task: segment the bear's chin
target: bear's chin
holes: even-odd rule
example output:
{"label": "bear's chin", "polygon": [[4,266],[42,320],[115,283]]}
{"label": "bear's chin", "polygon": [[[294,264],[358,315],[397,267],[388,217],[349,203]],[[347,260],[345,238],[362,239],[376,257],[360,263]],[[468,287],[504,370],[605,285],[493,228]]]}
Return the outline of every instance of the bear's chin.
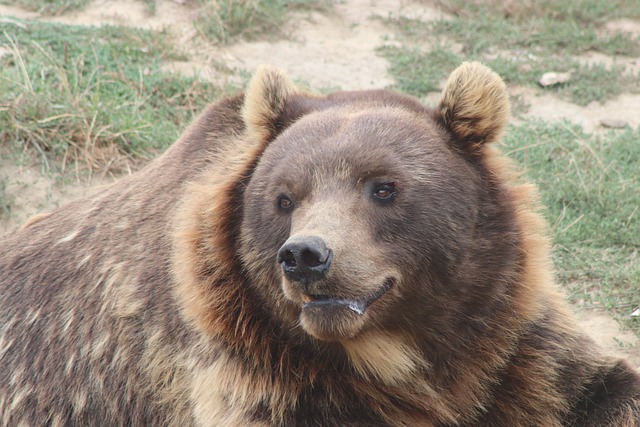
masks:
{"label": "bear's chin", "polygon": [[354,337],[359,333],[366,323],[366,314],[360,313],[348,304],[343,301],[321,301],[307,304],[302,307],[300,318],[300,322],[304,330],[310,335],[317,339],[325,341],[340,341],[349,339]]}
{"label": "bear's chin", "polygon": [[335,297],[324,295],[312,295],[300,294],[299,289],[286,280],[282,283],[285,297],[291,301],[300,304],[299,323],[306,332],[317,339],[327,341],[344,341],[355,337],[371,319],[370,306],[376,303],[386,295],[394,286],[396,281],[395,277],[389,277],[378,290],[366,297],[359,298]]}

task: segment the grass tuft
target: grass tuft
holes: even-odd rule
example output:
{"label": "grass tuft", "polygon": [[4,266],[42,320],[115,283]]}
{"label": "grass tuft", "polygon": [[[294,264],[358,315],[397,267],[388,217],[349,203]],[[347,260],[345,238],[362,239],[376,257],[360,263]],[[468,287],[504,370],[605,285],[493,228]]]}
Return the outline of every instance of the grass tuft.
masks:
{"label": "grass tuft", "polygon": [[195,23],[196,28],[209,39],[217,43],[228,43],[241,38],[251,40],[259,36],[282,36],[282,26],[286,23],[288,12],[298,9],[328,10],[332,2],[328,0],[198,0],[203,8],[204,13]]}
{"label": "grass tuft", "polygon": [[525,0],[516,2],[500,0],[439,0],[439,4],[444,10],[457,16],[472,17],[480,13],[489,13],[497,17],[506,18],[518,22],[528,22],[532,20],[544,20],[560,22],[576,22],[583,26],[590,25],[600,26],[614,19],[623,18],[635,19],[640,18],[640,4],[634,1],[622,0],[611,0],[606,2],[598,0],[576,0],[569,2],[562,0]]}
{"label": "grass tuft", "polygon": [[44,15],[60,15],[75,10],[81,9],[87,5],[91,0],[0,0],[0,3],[17,6],[28,10],[35,11]]}
{"label": "grass tuft", "polygon": [[[577,57],[587,52],[599,52],[606,55],[635,57],[640,55],[640,38],[630,34],[605,32],[602,25],[610,18],[640,16],[640,6],[622,1],[602,2],[595,0],[583,0],[576,2],[566,2],[559,0],[546,0],[539,2],[463,1],[453,0],[440,2],[454,17],[430,22],[400,17],[389,17],[382,20],[395,28],[405,43],[402,47],[384,48],[379,51],[391,61],[390,73],[398,80],[398,89],[416,95],[423,95],[425,90],[433,90],[433,79],[451,72],[451,64],[471,59],[483,62],[495,69],[509,83],[538,87],[538,80],[546,71],[571,72],[573,77],[570,82],[562,86],[548,89],[577,104],[584,105],[594,101],[603,102],[613,98],[629,88],[636,90],[640,85],[640,77],[627,72],[624,66],[583,65]],[[426,51],[424,45],[437,47]],[[416,83],[424,78],[425,84]]]}
{"label": "grass tuft", "polygon": [[539,186],[554,238],[554,255],[560,281],[569,288],[573,300],[607,309],[617,313],[626,324],[640,334],[640,324],[628,316],[633,308],[640,305],[638,286],[640,282],[640,194],[636,190],[640,185],[640,177],[637,172],[637,166],[640,161],[639,130],[627,129],[602,135],[584,134],[578,127],[567,124],[551,124],[535,122],[509,129],[505,139],[506,152],[526,167],[528,175]]}
{"label": "grass tuft", "polygon": [[169,47],[163,34],[136,29],[112,27],[80,27],[25,21],[18,24],[0,23],[1,42],[12,51],[0,59],[0,143],[38,152],[44,164],[49,164],[49,158],[61,159],[63,170],[68,163],[80,162],[92,169],[119,169],[135,159],[153,156],[173,142],[180,132],[207,103],[220,95],[221,87],[161,71],[162,59],[177,59],[177,54]]}
{"label": "grass tuft", "polygon": [[11,207],[11,202],[8,197],[6,193],[6,189],[7,181],[5,177],[0,177],[0,221],[6,218],[10,215]]}
{"label": "grass tuft", "polygon": [[442,90],[442,82],[463,59],[451,51],[439,46],[428,52],[424,52],[417,48],[411,48],[391,46],[383,46],[377,51],[390,61],[389,72],[394,78],[396,82],[395,86],[399,90],[419,97],[429,92]]}

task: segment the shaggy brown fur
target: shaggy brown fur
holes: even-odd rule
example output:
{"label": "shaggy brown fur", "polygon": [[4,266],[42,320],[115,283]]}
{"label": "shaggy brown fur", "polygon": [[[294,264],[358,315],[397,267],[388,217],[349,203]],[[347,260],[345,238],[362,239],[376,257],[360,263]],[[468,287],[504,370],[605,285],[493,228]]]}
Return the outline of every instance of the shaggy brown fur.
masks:
{"label": "shaggy brown fur", "polygon": [[[453,72],[438,107],[430,110],[411,98],[385,91],[341,92],[319,98],[301,92],[281,72],[265,67],[258,71],[245,94],[212,104],[171,149],[141,172],[123,180],[101,194],[74,203],[38,218],[7,237],[0,246],[0,423],[12,425],[411,426],[640,426],[640,375],[625,362],[603,355],[575,324],[553,282],[544,223],[538,214],[536,190],[515,176],[508,161],[492,145],[504,131],[509,115],[508,96],[499,77],[480,64],[468,63]],[[301,276],[300,263],[307,263],[313,274]]]}

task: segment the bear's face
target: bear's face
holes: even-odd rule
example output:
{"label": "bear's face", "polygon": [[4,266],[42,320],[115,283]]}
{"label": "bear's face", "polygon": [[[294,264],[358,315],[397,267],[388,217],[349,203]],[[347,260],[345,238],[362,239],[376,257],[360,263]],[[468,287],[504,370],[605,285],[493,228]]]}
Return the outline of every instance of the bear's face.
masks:
{"label": "bear's face", "polygon": [[448,146],[448,136],[425,110],[413,111],[401,106],[369,105],[356,100],[346,106],[338,106],[306,115],[271,142],[262,155],[246,189],[243,218],[244,252],[259,292],[285,310],[285,321],[300,324],[308,334],[323,340],[342,340],[352,338],[367,328],[390,328],[406,315],[401,309],[424,299],[423,307],[428,307],[436,286],[471,247],[470,237],[477,212],[477,183],[473,180],[474,173],[466,161]]}
{"label": "bear's face", "polygon": [[225,169],[211,171],[211,200],[192,212],[211,218],[208,228],[188,228],[199,221],[186,223],[187,249],[193,263],[185,264],[182,296],[187,315],[213,334],[226,334],[237,343],[258,339],[250,327],[255,321],[286,334],[342,343],[345,348],[356,342],[378,342],[386,337],[404,335],[403,342],[436,340],[439,329],[456,327],[458,313],[484,309],[476,300],[509,280],[500,272],[506,264],[513,266],[517,234],[507,213],[513,210],[502,202],[501,190],[484,165],[486,146],[497,139],[508,122],[509,104],[505,86],[498,76],[479,63],[464,64],[452,73],[437,108],[426,108],[414,99],[385,91],[341,92],[320,98],[301,93],[280,71],[265,67],[254,76],[245,96],[242,113],[246,132],[222,160]]}

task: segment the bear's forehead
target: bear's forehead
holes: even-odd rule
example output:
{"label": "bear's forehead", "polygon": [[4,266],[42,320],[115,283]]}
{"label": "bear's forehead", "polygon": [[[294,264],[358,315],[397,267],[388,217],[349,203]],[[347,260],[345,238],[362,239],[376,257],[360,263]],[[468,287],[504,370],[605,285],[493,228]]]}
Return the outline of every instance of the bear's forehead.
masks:
{"label": "bear's forehead", "polygon": [[447,148],[442,134],[428,116],[420,117],[414,112],[408,112],[398,108],[366,109],[344,108],[331,111],[313,113],[299,120],[272,142],[263,155],[263,170],[274,177],[275,182],[304,181],[295,183],[295,186],[313,185],[310,182],[357,182],[371,178],[382,177],[394,179],[407,176],[418,178],[445,163],[442,159],[451,155],[451,151]]}
{"label": "bear's forehead", "polygon": [[366,108],[356,105],[329,109],[308,114],[296,122],[288,131],[293,134],[297,135],[301,133],[323,137],[330,135],[338,135],[344,140],[350,140],[359,136],[365,136],[372,137],[382,142],[391,139],[429,130],[433,127],[433,122],[429,116],[425,114],[419,115],[401,108],[388,107]]}
{"label": "bear's forehead", "polygon": [[420,115],[400,108],[387,107],[375,108],[363,108],[356,106],[347,106],[308,114],[300,119],[286,130],[272,143],[274,154],[280,157],[299,156],[303,158],[315,157],[319,162],[322,158],[337,156],[349,159],[354,159],[366,153],[382,156],[398,157],[422,155],[419,152],[430,151],[443,144],[444,138],[430,117],[425,114]]}

